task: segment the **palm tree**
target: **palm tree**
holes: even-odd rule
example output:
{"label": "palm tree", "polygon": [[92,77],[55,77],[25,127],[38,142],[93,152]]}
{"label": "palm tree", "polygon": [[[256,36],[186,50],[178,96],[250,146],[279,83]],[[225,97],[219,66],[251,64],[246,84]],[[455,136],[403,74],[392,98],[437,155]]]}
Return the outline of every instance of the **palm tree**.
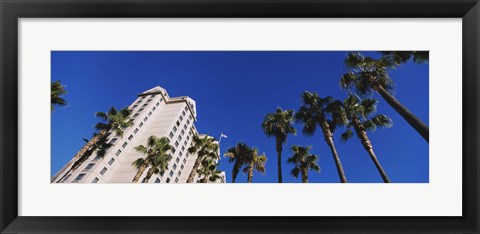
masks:
{"label": "palm tree", "polygon": [[260,172],[264,174],[266,170],[265,165],[267,158],[265,154],[259,155],[258,153],[258,149],[254,147],[249,150],[250,151],[246,159],[246,165],[247,165],[243,170],[244,173],[248,173],[247,182],[248,183],[252,183],[253,175],[254,170],[258,172]]}
{"label": "palm tree", "polygon": [[386,128],[393,125],[392,121],[387,115],[380,114],[370,118],[368,117],[376,112],[377,100],[371,98],[363,100],[360,100],[357,96],[349,95],[343,102],[335,101],[334,108],[332,108],[333,116],[338,122],[343,122],[343,125],[347,127],[347,129],[341,136],[341,140],[345,142],[354,135],[351,129],[355,130],[356,134],[364,148],[369,154],[376,167],[385,183],[391,183],[386,173],[375,155],[372,144],[367,134],[367,131],[373,131],[378,127]]}
{"label": "palm tree", "polygon": [[397,64],[395,56],[385,56],[379,59],[374,59],[371,57],[365,57],[358,53],[349,53],[345,60],[345,65],[349,71],[343,75],[340,81],[340,84],[343,88],[348,89],[353,86],[355,87],[357,93],[361,95],[369,94],[374,91],[380,94],[389,104],[393,108],[428,142],[429,140],[429,128],[417,117],[394,97],[390,92],[393,88],[394,82],[389,78],[388,70],[394,68]]}
{"label": "palm tree", "polygon": [[322,131],[325,141],[329,147],[334,159],[339,177],[342,183],[347,183],[347,179],[333,140],[333,133],[335,129],[336,124],[331,121],[327,119],[326,114],[327,109],[331,104],[333,99],[329,96],[325,98],[321,98],[317,93],[312,93],[305,91],[301,96],[303,104],[298,111],[295,116],[296,121],[304,123],[303,134],[308,136],[312,136],[315,132],[318,125]]}
{"label": "palm tree", "polygon": [[76,154],[73,158],[73,163],[70,168],[63,176],[59,181],[60,181],[67,175],[72,171],[76,170],[91,154],[95,148],[95,145],[98,145],[97,142],[102,141],[107,141],[108,139],[107,132],[115,132],[119,136],[123,136],[124,129],[132,125],[133,125],[133,121],[130,117],[131,112],[128,108],[124,108],[118,111],[112,106],[107,113],[99,112],[95,114],[96,117],[101,119],[101,121],[95,125],[95,129],[100,132],[94,134],[94,135]]}
{"label": "palm tree", "polygon": [[311,146],[304,147],[295,145],[291,147],[293,154],[286,162],[295,164],[295,167],[291,170],[291,174],[297,179],[300,173],[302,177],[302,183],[308,183],[308,171],[313,170],[319,172],[320,168],[318,164],[318,156],[314,154],[310,154]]}
{"label": "palm tree", "polygon": [[271,113],[266,115],[264,120],[261,125],[263,129],[266,136],[269,137],[275,137],[276,141],[276,149],[278,157],[277,163],[278,171],[278,182],[282,184],[281,155],[284,143],[286,143],[288,134],[296,134],[296,129],[292,126],[294,118],[294,110],[282,110],[282,108],[278,107],[275,113]]}
{"label": "palm tree", "polygon": [[244,143],[239,143],[234,147],[232,147],[228,149],[224,155],[225,156],[229,158],[228,162],[234,162],[233,168],[232,171],[232,183],[235,183],[238,174],[242,166],[246,163],[248,155],[250,152],[250,147]]}
{"label": "palm tree", "polygon": [[217,180],[222,178],[221,175],[221,171],[217,169],[217,168],[219,164],[213,159],[209,158],[205,158],[201,163],[201,167],[199,168],[197,172],[201,178],[198,182],[201,183],[216,182]]}
{"label": "palm tree", "polygon": [[192,139],[193,144],[188,150],[188,154],[196,154],[197,156],[191,172],[187,180],[187,183],[193,183],[195,175],[197,174],[197,171],[203,160],[207,158],[212,159],[217,159],[220,157],[218,156],[219,146],[217,142],[216,142],[214,138],[206,135],[202,137],[195,135]]}
{"label": "palm tree", "polygon": [[149,165],[150,168],[141,183],[147,183],[153,174],[156,174],[164,172],[168,169],[168,164],[172,158],[168,152],[174,148],[170,145],[168,138],[164,137],[159,138],[151,134],[147,141],[147,146],[141,145],[136,146],[135,150],[145,155],[145,157],[140,157],[131,164],[136,167],[137,171],[132,181],[134,183],[138,182],[140,178]]}
{"label": "palm tree", "polygon": [[414,63],[420,64],[423,63],[427,63],[429,60],[429,51],[380,51],[381,54],[386,57],[390,57],[387,59],[393,59],[397,65],[402,64],[407,62],[411,59],[412,59]]}
{"label": "palm tree", "polygon": [[53,81],[55,82],[51,82],[51,112],[53,112],[55,107],[56,106],[65,106],[67,103],[65,99],[62,97],[68,92],[65,90],[65,86],[62,85],[60,81]]}

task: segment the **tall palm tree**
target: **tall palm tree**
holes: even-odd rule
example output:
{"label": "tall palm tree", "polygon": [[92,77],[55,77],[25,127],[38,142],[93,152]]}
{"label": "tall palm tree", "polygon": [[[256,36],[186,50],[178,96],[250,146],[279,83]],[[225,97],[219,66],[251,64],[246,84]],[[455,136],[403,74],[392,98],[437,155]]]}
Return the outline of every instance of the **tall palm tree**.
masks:
{"label": "tall palm tree", "polygon": [[305,91],[301,96],[303,103],[299,110],[295,115],[296,122],[301,122],[304,124],[303,133],[308,136],[312,136],[315,132],[318,125],[322,131],[325,141],[329,147],[334,159],[339,177],[342,183],[347,183],[347,179],[339,156],[336,149],[333,139],[333,133],[335,129],[336,124],[330,120],[327,119],[326,114],[327,109],[331,104],[333,99],[329,96],[325,98],[321,98],[317,93],[312,93]]}
{"label": "tall palm tree", "polygon": [[247,182],[248,183],[252,183],[253,176],[253,172],[256,171],[265,174],[266,170],[265,163],[266,165],[267,158],[265,154],[259,155],[258,153],[258,149],[254,147],[250,149],[250,153],[248,155],[247,160],[246,158],[247,165],[243,170],[244,173],[248,173]]}
{"label": "tall palm tree", "polygon": [[413,62],[418,64],[425,63],[429,62],[429,51],[380,51],[381,54],[386,57],[390,57],[387,59],[392,59],[394,60],[396,64],[402,64],[408,62],[412,58]]}
{"label": "tall palm tree", "polygon": [[300,173],[302,178],[302,183],[308,183],[308,171],[313,170],[319,172],[320,168],[318,164],[318,156],[314,154],[310,154],[311,146],[304,147],[295,145],[291,147],[293,154],[286,162],[295,164],[295,167],[291,170],[291,174],[297,179]]}
{"label": "tall palm tree", "polygon": [[267,137],[275,137],[276,141],[276,149],[278,157],[277,163],[278,173],[278,183],[282,183],[281,156],[283,148],[283,144],[286,144],[288,134],[296,134],[296,129],[292,125],[294,121],[294,110],[283,110],[279,106],[275,112],[266,115],[262,124],[261,125]]}
{"label": "tall palm tree", "polygon": [[248,155],[250,154],[250,147],[244,143],[239,143],[234,147],[232,147],[228,149],[224,155],[225,156],[229,158],[228,162],[234,162],[234,164],[232,170],[232,183],[235,183],[238,174],[241,168],[246,164]]}
{"label": "tall palm tree", "polygon": [[147,183],[153,174],[164,172],[168,169],[168,165],[172,157],[167,153],[174,148],[169,143],[168,138],[164,137],[159,138],[151,134],[147,141],[147,146],[139,145],[135,147],[135,150],[145,155],[145,157],[140,157],[131,164],[136,167],[137,171],[132,181],[134,183],[138,182],[140,178],[146,169],[150,166],[150,168],[141,183]]}
{"label": "tall palm tree", "polygon": [[102,120],[94,126],[98,133],[94,133],[94,135],[76,154],[73,159],[73,163],[67,172],[63,176],[59,181],[60,181],[72,171],[76,170],[91,154],[95,148],[95,145],[98,145],[97,142],[102,141],[107,141],[107,132],[115,132],[119,136],[123,136],[124,129],[132,125],[133,125],[133,121],[130,117],[131,112],[128,108],[124,108],[118,111],[112,106],[107,113],[99,112],[95,114],[96,117]]}
{"label": "tall palm tree", "polygon": [[386,173],[375,155],[372,144],[367,134],[367,131],[373,131],[378,127],[387,128],[393,125],[392,121],[388,116],[381,114],[371,117],[372,114],[376,112],[377,100],[371,98],[362,100],[360,100],[357,96],[349,95],[343,102],[337,101],[335,103],[335,108],[332,108],[333,112],[333,118],[337,119],[338,122],[342,122],[348,128],[341,136],[341,140],[345,142],[354,135],[352,129],[354,130],[361,143],[370,156],[385,183],[391,183]]}
{"label": "tall palm tree", "polygon": [[62,85],[60,81],[53,81],[55,82],[51,82],[51,112],[53,112],[55,108],[55,106],[65,106],[67,103],[63,96],[68,93],[67,92],[64,85]]}
{"label": "tall palm tree", "polygon": [[201,178],[198,182],[201,183],[215,182],[220,179],[221,179],[221,171],[217,169],[217,168],[219,164],[213,159],[209,158],[205,158],[201,163],[201,167],[199,168],[197,172]]}
{"label": "tall palm tree", "polygon": [[343,88],[348,89],[351,87],[355,87],[357,94],[364,95],[374,91],[380,94],[394,110],[396,110],[428,143],[429,139],[429,127],[424,123],[402,104],[389,92],[393,89],[394,82],[389,78],[388,70],[394,68],[396,65],[395,57],[389,56],[385,56],[379,59],[374,59],[371,57],[363,57],[360,53],[349,53],[345,60],[345,64],[348,70],[348,72],[341,77],[340,84]]}
{"label": "tall palm tree", "polygon": [[216,142],[214,138],[206,135],[202,137],[195,135],[192,140],[193,144],[188,150],[188,154],[196,154],[197,156],[191,172],[187,180],[187,183],[194,183],[194,178],[200,165],[203,160],[207,158],[212,159],[218,159],[219,150],[219,146],[217,142]]}

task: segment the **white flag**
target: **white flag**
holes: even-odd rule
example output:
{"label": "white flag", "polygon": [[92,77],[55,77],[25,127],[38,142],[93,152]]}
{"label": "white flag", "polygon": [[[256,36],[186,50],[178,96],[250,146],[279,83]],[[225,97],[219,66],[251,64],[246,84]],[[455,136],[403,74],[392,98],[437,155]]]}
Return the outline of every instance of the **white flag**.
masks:
{"label": "white flag", "polygon": [[220,137],[223,138],[221,137],[225,138],[229,138],[224,134],[222,132]]}

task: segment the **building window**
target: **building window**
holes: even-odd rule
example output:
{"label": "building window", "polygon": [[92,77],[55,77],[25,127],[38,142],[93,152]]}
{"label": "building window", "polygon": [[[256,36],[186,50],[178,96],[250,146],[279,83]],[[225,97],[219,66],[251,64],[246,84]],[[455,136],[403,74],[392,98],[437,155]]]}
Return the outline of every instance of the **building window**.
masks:
{"label": "building window", "polygon": [[158,102],[157,101],[156,106],[159,106],[160,103]]}
{"label": "building window", "polygon": [[156,107],[154,107],[153,106],[152,111],[155,111],[156,109]]}
{"label": "building window", "polygon": [[178,121],[176,121],[176,125],[179,126],[180,124],[180,122]]}
{"label": "building window", "polygon": [[142,121],[139,125],[140,129],[143,125],[143,122]]}
{"label": "building window", "polygon": [[187,125],[184,125],[183,129],[186,130],[187,130]]}
{"label": "building window", "polygon": [[143,108],[148,105],[148,103],[144,103],[146,104],[142,105],[142,109]]}
{"label": "building window", "polygon": [[169,135],[170,139],[171,138],[174,136],[173,132],[170,132]]}
{"label": "building window", "polygon": [[143,119],[144,121],[148,120],[148,117],[146,117]]}
{"label": "building window", "polygon": [[116,151],[118,152],[115,153],[116,156],[119,156],[120,155],[122,151],[120,149]]}
{"label": "building window", "polygon": [[119,138],[113,138],[110,142],[110,144],[114,144],[118,139]]}
{"label": "building window", "polygon": [[139,116],[139,113],[137,113],[133,116],[133,120],[134,119]]}
{"label": "building window", "polygon": [[100,172],[101,175],[104,175],[107,170],[107,169],[105,166]]}
{"label": "building window", "polygon": [[190,123],[190,120],[187,119],[187,125],[191,124]]}
{"label": "building window", "polygon": [[110,165],[112,165],[114,163],[115,159],[113,158],[111,158],[108,163]]}
{"label": "building window", "polygon": [[173,167],[174,171],[177,167],[177,164],[174,164]]}
{"label": "building window", "polygon": [[185,147],[187,145],[187,141],[185,141],[184,144]]}
{"label": "building window", "polygon": [[128,138],[128,140],[131,140],[133,137],[133,135],[130,135]]}
{"label": "building window", "polygon": [[183,129],[181,132],[182,137],[184,135],[185,131]]}
{"label": "building window", "polygon": [[139,106],[135,104],[136,105],[132,106],[132,109],[134,109]]}
{"label": "building window", "polygon": [[190,138],[188,135],[186,138],[187,141],[191,139]]}
{"label": "building window", "polygon": [[75,179],[75,181],[79,181],[84,178],[86,174],[82,173],[83,174],[79,174]]}
{"label": "building window", "polygon": [[185,109],[182,113],[182,116],[185,116],[185,112],[186,114]]}
{"label": "building window", "polygon": [[179,179],[177,178],[179,177],[175,178],[175,183],[178,183]]}
{"label": "building window", "polygon": [[167,178],[166,182],[169,183],[170,183],[171,179],[170,181],[170,178]]}
{"label": "building window", "polygon": [[173,176],[174,172],[172,171],[170,171],[169,174],[171,176]]}
{"label": "building window", "polygon": [[177,140],[175,143],[176,148],[177,146],[178,148],[179,143]]}
{"label": "building window", "polygon": [[85,170],[89,170],[92,169],[95,164],[96,163],[92,163],[88,164],[85,168]]}
{"label": "building window", "polygon": [[95,180],[92,181],[92,183],[97,183],[99,180],[97,177],[93,179]]}
{"label": "building window", "polygon": [[179,152],[179,156],[181,157],[183,153],[181,152],[183,151]]}
{"label": "building window", "polygon": [[192,120],[192,116],[190,115],[189,114],[189,119]]}
{"label": "building window", "polygon": [[180,160],[177,156],[176,161],[178,164]]}
{"label": "building window", "polygon": [[143,107],[141,108],[136,112],[139,113],[141,112],[145,109]]}
{"label": "building window", "polygon": [[160,173],[161,178],[165,173],[165,171],[163,171],[161,172]]}
{"label": "building window", "polygon": [[150,111],[148,114],[148,116],[151,116],[152,112]]}
{"label": "building window", "polygon": [[176,148],[172,148],[171,150],[174,154],[176,152]]}
{"label": "building window", "polygon": [[125,142],[122,144],[122,148],[125,148],[128,144],[129,143]]}
{"label": "building window", "polygon": [[[182,164],[180,168],[181,168],[182,171],[184,168],[184,164]],[[179,172],[180,172],[180,171],[179,170]]]}
{"label": "building window", "polygon": [[70,179],[68,178],[72,175],[70,174],[68,174],[62,181],[64,182],[68,179]]}
{"label": "building window", "polygon": [[155,183],[160,183],[161,182],[159,178],[156,178]]}
{"label": "building window", "polygon": [[181,141],[182,140],[182,136],[180,134],[177,139],[179,140],[177,141]]}
{"label": "building window", "polygon": [[96,161],[102,159],[102,156],[97,155],[93,160]]}
{"label": "building window", "polygon": [[134,135],[135,134],[138,132],[138,128],[137,127],[134,131]]}
{"label": "building window", "polygon": [[183,116],[181,116],[179,117],[180,121],[183,121]]}
{"label": "building window", "polygon": [[173,132],[176,132],[177,131],[177,127],[175,125],[173,128]]}
{"label": "building window", "polygon": [[179,170],[177,174],[179,176],[181,176],[181,171]]}
{"label": "building window", "polygon": [[184,151],[185,150],[185,146],[182,146],[181,150]]}

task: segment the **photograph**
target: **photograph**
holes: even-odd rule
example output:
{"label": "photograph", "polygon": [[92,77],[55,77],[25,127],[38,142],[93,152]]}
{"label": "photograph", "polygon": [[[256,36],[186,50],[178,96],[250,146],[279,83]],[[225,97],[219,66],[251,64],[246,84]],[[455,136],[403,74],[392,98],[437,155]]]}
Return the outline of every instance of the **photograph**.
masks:
{"label": "photograph", "polygon": [[204,183],[216,184],[231,183],[429,183],[429,51],[160,51],[72,51],[52,50],[51,55],[51,184],[74,183],[80,184],[125,183],[175,184]]}

